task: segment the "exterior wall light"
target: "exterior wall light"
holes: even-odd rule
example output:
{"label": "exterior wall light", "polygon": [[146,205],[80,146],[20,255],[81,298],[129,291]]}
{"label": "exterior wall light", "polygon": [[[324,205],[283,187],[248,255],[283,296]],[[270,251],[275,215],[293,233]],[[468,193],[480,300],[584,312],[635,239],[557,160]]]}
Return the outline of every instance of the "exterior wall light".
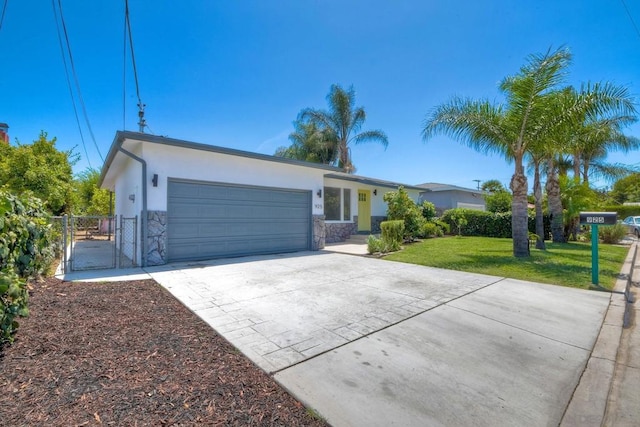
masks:
{"label": "exterior wall light", "polygon": [[133,202],[135,202],[135,194],[131,194],[128,196],[129,200],[131,200]]}
{"label": "exterior wall light", "polygon": [[316,194],[318,198],[322,198],[322,189],[319,189]]}
{"label": "exterior wall light", "polygon": [[377,189],[374,189],[373,191],[373,195],[377,195]]}

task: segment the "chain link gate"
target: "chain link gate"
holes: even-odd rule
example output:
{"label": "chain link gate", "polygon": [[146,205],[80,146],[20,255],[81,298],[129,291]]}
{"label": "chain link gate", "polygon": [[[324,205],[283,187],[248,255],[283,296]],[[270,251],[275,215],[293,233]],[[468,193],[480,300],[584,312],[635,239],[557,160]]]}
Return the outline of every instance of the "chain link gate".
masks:
{"label": "chain link gate", "polygon": [[120,225],[118,231],[120,241],[119,242],[119,268],[132,268],[137,266],[137,217],[127,218],[120,216]]}
{"label": "chain link gate", "polygon": [[52,217],[51,222],[56,244],[56,250],[60,263],[59,273],[66,273],[75,271],[137,267],[137,216],[129,218],[110,216],[63,216],[61,217]]}

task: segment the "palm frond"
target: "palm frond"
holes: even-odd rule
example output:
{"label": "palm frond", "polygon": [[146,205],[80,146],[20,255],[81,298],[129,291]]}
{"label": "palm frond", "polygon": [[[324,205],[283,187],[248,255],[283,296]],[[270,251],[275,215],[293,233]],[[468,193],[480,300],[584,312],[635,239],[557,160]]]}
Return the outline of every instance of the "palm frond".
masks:
{"label": "palm frond", "polygon": [[388,137],[383,131],[379,130],[370,130],[359,133],[353,139],[354,144],[359,144],[369,142],[377,142],[384,146],[385,150],[388,146]]}
{"label": "palm frond", "polygon": [[591,178],[600,179],[604,180],[608,182],[613,182],[632,174],[640,172],[640,168],[619,163],[613,163],[615,164],[600,162],[595,162],[590,165],[589,174]]}
{"label": "palm frond", "polygon": [[501,107],[493,105],[487,101],[477,101],[455,97],[447,103],[435,108],[428,114],[423,123],[422,137],[425,142],[437,134],[443,134],[462,142],[477,151],[486,153],[493,152],[503,153],[509,151],[509,141],[513,135],[509,134],[506,117]]}

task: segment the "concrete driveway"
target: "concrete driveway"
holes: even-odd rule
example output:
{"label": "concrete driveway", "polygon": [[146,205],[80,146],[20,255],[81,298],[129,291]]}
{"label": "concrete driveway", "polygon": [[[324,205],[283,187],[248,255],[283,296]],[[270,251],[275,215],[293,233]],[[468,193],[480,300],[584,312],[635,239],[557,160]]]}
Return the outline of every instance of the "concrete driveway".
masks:
{"label": "concrete driveway", "polygon": [[147,269],[150,275],[279,382],[334,426],[413,425],[558,425],[589,358],[609,304],[609,294],[558,287],[476,274],[464,273],[333,253],[308,252],[193,263],[177,264]]}

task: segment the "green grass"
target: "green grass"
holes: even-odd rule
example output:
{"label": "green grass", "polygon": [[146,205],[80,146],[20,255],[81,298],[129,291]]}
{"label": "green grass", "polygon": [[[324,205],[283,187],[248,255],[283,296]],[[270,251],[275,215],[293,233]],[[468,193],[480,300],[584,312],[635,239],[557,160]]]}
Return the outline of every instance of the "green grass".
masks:
{"label": "green grass", "polygon": [[[431,239],[407,245],[404,250],[387,255],[384,259],[454,270],[478,273],[525,280],[588,289],[591,283],[591,244],[579,243],[556,244],[547,242],[547,250],[543,251],[532,248],[530,258],[515,258],[512,254],[512,240],[500,238],[468,237],[448,237]],[[599,244],[599,285],[612,290],[628,251],[628,247]]]}

